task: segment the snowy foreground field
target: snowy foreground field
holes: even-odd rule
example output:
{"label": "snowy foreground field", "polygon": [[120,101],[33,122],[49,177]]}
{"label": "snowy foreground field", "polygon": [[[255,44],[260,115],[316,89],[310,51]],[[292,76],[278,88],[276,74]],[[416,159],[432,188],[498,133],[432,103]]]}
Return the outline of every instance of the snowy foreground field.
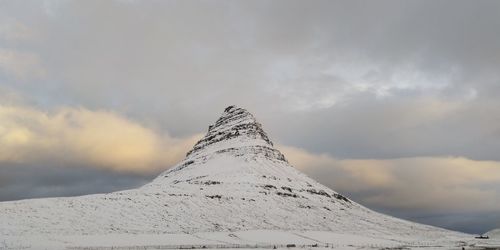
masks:
{"label": "snowy foreground field", "polygon": [[254,249],[258,248],[269,249],[299,248],[304,249],[423,249],[470,249],[500,249],[500,240],[481,240],[471,237],[467,239],[461,238],[448,238],[436,241],[414,238],[410,235],[403,237],[371,238],[371,237],[320,231],[286,231],[264,230],[253,230],[249,231],[229,232],[212,232],[188,234],[159,234],[155,235],[133,234],[119,234],[76,236],[46,235],[23,237],[0,237],[0,249]]}

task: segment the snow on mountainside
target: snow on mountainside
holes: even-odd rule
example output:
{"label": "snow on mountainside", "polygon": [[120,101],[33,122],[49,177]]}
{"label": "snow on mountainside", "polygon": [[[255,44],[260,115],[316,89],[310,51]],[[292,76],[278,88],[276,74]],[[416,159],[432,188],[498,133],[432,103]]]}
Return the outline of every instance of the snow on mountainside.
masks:
{"label": "snow on mountainside", "polygon": [[495,229],[491,230],[484,234],[485,235],[486,235],[493,239],[500,239],[500,228]]}
{"label": "snow on mountainside", "polygon": [[226,108],[221,117],[210,127],[205,137],[199,141],[181,162],[141,188],[111,193],[68,198],[51,198],[4,202],[0,203],[0,237],[34,235],[67,235],[142,234],[187,233],[260,230],[278,230],[325,231],[386,239],[410,240],[417,238],[430,240],[456,239],[470,236],[463,234],[403,220],[381,214],[368,209],[304,175],[289,164],[283,154],[277,150],[256,119],[246,110],[231,106]]}

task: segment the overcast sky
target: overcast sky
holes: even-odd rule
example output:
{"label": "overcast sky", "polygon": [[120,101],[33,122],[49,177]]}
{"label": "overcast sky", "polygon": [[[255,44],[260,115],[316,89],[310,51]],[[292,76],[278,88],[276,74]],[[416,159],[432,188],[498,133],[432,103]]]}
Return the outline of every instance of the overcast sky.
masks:
{"label": "overcast sky", "polygon": [[0,0],[0,201],[53,196],[67,196],[112,191],[140,186],[179,161],[228,105],[236,104],[252,112],[293,165],[324,184],[373,209],[411,220],[473,233],[481,233],[500,225],[500,1],[443,1],[254,1],[8,1]]}

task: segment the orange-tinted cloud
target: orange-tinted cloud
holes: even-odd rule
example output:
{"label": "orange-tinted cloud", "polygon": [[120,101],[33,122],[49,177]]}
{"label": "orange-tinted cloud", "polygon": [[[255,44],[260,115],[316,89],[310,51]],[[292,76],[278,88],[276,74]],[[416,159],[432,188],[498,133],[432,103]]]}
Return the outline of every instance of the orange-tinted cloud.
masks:
{"label": "orange-tinted cloud", "polygon": [[336,190],[356,193],[360,199],[359,202],[371,206],[402,209],[411,209],[425,211],[497,211],[500,205],[500,162],[490,161],[477,161],[461,157],[421,157],[390,159],[368,159],[364,160],[348,159],[337,159],[326,154],[316,154],[294,147],[280,146],[282,151],[293,165]]}
{"label": "orange-tinted cloud", "polygon": [[104,111],[93,111],[83,108],[61,108],[54,112],[49,113],[27,106],[0,106],[0,162],[30,163],[43,162],[71,165],[75,164],[92,166],[119,171],[149,172],[167,168],[182,159],[184,155],[200,136],[196,135],[186,138],[174,138],[166,134],[160,133],[115,113]]}

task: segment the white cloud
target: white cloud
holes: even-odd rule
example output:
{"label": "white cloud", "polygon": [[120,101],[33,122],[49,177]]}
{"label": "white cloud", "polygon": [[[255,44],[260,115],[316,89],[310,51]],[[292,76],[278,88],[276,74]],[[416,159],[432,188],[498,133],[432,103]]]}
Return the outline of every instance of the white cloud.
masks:
{"label": "white cloud", "polygon": [[[276,93],[292,109],[305,111],[330,108],[336,105],[344,104],[364,93],[372,95],[379,99],[387,98],[399,95],[402,91],[416,95],[431,96],[439,96],[442,91],[452,86],[457,74],[458,69],[450,69],[438,74],[425,72],[409,62],[403,65],[386,65],[372,61],[368,58],[355,57],[350,59],[340,57],[333,61],[329,58],[314,57],[310,58],[290,58],[272,63],[269,68],[271,80],[271,84],[266,88],[270,92]],[[459,100],[473,100],[470,88],[461,93]]]}

